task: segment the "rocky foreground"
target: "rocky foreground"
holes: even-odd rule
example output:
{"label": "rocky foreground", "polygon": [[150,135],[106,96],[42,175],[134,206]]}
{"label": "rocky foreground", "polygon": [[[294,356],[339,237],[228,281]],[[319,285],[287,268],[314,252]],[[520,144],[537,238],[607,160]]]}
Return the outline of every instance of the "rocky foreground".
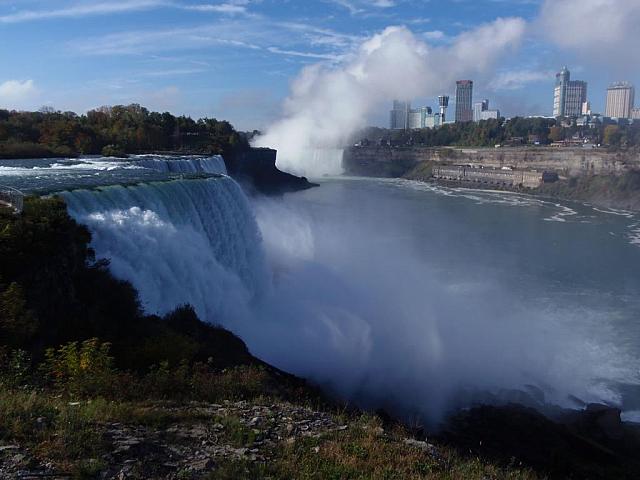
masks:
{"label": "rocky foreground", "polygon": [[[363,474],[369,469],[375,469],[366,478],[428,478],[421,475],[435,468],[450,470],[438,449],[428,443],[385,430],[379,420],[373,417],[349,417],[282,402],[225,401],[219,404],[193,402],[183,405],[159,404],[146,406],[124,422],[97,422],[91,426],[100,435],[91,439],[95,444],[94,457],[86,460],[80,467],[60,460],[60,452],[54,452],[51,459],[43,458],[41,448],[29,448],[11,443],[0,445],[0,478],[34,479],[39,478],[65,479],[78,478],[123,479],[280,478],[309,478],[351,478],[359,471]],[[90,403],[71,402],[70,407],[81,411],[90,408]],[[489,473],[494,467],[469,464],[463,468],[478,468]],[[375,447],[381,457],[369,459],[371,446]],[[65,434],[83,436],[82,428]],[[47,428],[44,417],[33,421]],[[371,468],[358,466],[358,462],[368,462]],[[396,458],[387,458],[389,448]],[[515,478],[535,478],[524,476]]]}
{"label": "rocky foreground", "polygon": [[[612,410],[593,408],[564,422],[553,422],[532,410],[521,407],[481,407],[457,415],[439,435],[426,439],[423,431],[407,428],[374,415],[315,408],[264,398],[250,401],[196,402],[160,402],[134,405],[94,402],[67,402],[57,410],[65,410],[65,425],[59,425],[43,442],[27,446],[20,442],[0,442],[0,479],[65,479],[86,478],[109,479],[283,479],[294,478],[317,479],[497,479],[590,478],[633,479],[639,470],[633,454],[638,444],[638,431],[621,423]],[[29,419],[43,432],[53,429],[44,416]]]}

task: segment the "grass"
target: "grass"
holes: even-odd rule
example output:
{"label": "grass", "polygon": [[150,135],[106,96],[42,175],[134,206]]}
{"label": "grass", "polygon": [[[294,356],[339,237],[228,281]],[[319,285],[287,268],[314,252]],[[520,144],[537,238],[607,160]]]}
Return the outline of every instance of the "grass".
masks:
{"label": "grass", "polygon": [[347,430],[330,433],[318,438],[303,438],[290,445],[286,444],[274,452],[274,459],[268,464],[257,464],[239,460],[230,460],[219,464],[217,469],[208,476],[208,480],[249,479],[274,479],[323,480],[327,479],[384,480],[438,479],[443,480],[535,480],[539,478],[531,471],[511,468],[505,469],[475,458],[464,458],[451,451],[443,450],[441,456],[434,456],[418,447],[407,445],[404,441],[408,433],[399,427],[390,433],[384,433],[379,417],[364,416],[351,424]]}
{"label": "grass", "polygon": [[[505,469],[477,458],[465,458],[447,449],[439,449],[437,456],[405,443],[410,434],[401,427],[384,431],[380,417],[366,415],[348,419],[338,411],[348,426],[346,430],[333,431],[318,437],[299,438],[292,443],[284,441],[269,452],[269,463],[251,462],[247,460],[217,460],[215,470],[206,477],[210,480],[239,479],[298,479],[302,480],[347,479],[415,479],[490,480],[495,479],[534,480],[538,478],[530,471],[510,468]],[[252,447],[258,435],[237,416],[206,416],[196,410],[175,412],[174,403],[120,402],[101,399],[77,402],[44,392],[13,390],[2,390],[0,394],[0,442],[10,443],[14,442],[31,448],[37,457],[53,460],[61,471],[71,472],[75,478],[95,478],[106,466],[99,458],[111,448],[103,439],[107,423],[150,425],[158,427],[202,421],[207,424],[222,423],[222,442],[237,448]]]}

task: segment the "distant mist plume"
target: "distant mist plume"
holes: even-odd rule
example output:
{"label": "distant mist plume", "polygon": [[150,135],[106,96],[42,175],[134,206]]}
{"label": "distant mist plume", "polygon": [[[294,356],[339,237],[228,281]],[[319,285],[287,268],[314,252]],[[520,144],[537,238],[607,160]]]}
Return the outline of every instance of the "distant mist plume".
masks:
{"label": "distant mist plume", "polygon": [[495,21],[459,35],[447,46],[433,48],[405,27],[392,26],[364,41],[356,50],[336,65],[321,63],[305,68],[293,82],[290,95],[285,101],[283,118],[267,129],[265,134],[255,141],[255,146],[268,146],[278,149],[278,165],[287,170],[312,177],[341,173],[340,150],[356,130],[366,125],[368,117],[374,110],[394,99],[409,99],[421,96],[436,96],[449,90],[456,78],[484,71],[508,50],[517,46],[526,31],[526,23],[521,18],[506,18]]}

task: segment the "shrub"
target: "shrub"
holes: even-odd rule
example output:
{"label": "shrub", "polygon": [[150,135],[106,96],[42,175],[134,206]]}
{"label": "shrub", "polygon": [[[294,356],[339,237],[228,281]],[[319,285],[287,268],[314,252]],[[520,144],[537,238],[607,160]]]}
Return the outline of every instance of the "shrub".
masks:
{"label": "shrub", "polygon": [[0,388],[7,388],[9,389],[27,385],[31,379],[31,358],[28,353],[23,350],[11,350],[0,348]]}
{"label": "shrub", "polygon": [[57,387],[73,395],[90,396],[103,395],[113,388],[116,376],[113,366],[113,358],[109,355],[110,343],[101,343],[98,339],[94,338],[81,342],[70,342],[56,349],[47,349],[46,358],[42,368]]}
{"label": "shrub", "polygon": [[38,328],[38,321],[33,311],[28,309],[24,289],[18,283],[12,282],[7,289],[0,294],[0,340],[9,345],[16,346],[22,345],[31,340]]}

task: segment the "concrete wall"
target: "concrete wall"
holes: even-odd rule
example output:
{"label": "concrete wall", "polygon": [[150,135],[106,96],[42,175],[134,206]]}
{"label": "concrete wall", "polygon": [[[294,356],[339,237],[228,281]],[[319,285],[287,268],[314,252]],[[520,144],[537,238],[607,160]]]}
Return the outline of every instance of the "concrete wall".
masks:
{"label": "concrete wall", "polygon": [[421,162],[435,162],[443,164],[475,164],[498,168],[508,166],[519,169],[529,169],[553,171],[562,176],[578,176],[590,174],[599,174],[614,175],[623,173],[630,169],[640,169],[640,154],[627,152],[612,153],[598,149],[537,147],[461,149],[413,147],[395,148],[394,147],[352,147],[345,150],[343,163],[346,173],[354,175],[390,177],[403,176]]}

